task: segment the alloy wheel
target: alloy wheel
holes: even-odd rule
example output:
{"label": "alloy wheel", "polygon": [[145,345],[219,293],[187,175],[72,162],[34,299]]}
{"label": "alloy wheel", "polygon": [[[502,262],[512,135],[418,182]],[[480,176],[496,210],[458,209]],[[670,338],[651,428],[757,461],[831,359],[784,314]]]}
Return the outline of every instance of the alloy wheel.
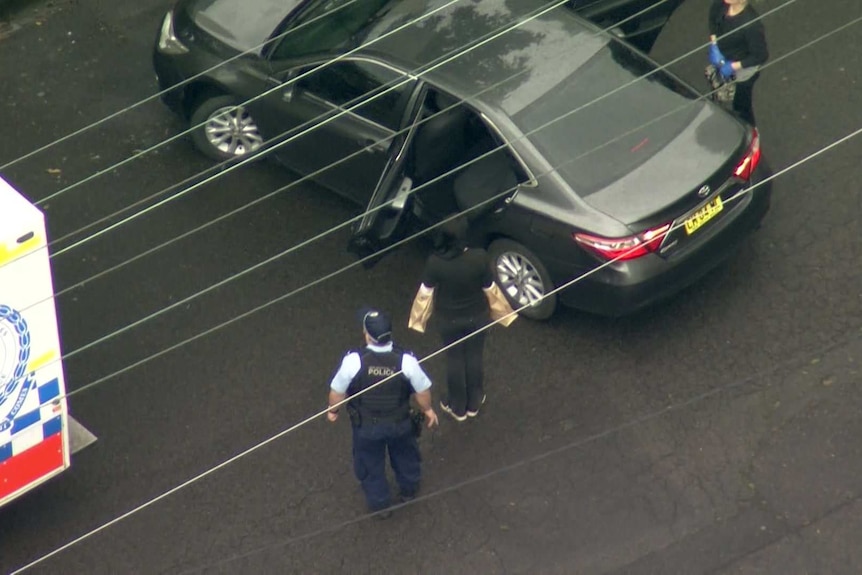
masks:
{"label": "alloy wheel", "polygon": [[207,119],[204,129],[208,143],[223,154],[230,156],[242,156],[257,150],[263,145],[263,139],[255,122],[247,110],[242,106],[227,106],[216,110]]}
{"label": "alloy wheel", "polygon": [[507,294],[511,301],[515,302],[520,306],[530,305],[535,306],[541,304],[546,291],[541,275],[533,263],[521,253],[506,251],[498,256],[495,263],[498,281],[502,290]]}

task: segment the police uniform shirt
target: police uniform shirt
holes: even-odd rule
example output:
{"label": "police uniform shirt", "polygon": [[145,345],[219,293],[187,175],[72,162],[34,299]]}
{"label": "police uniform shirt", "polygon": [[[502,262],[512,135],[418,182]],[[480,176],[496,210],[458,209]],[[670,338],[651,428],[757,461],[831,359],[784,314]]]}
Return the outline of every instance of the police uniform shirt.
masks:
{"label": "police uniform shirt", "polygon": [[[361,359],[359,353],[354,351],[347,354],[344,358],[330,385],[331,390],[345,395],[350,384],[361,368]],[[415,392],[421,392],[430,389],[431,381],[414,356],[405,352],[402,357],[401,371],[403,375],[407,378]],[[367,348],[375,352],[383,353],[393,351],[393,342],[383,345],[368,344]]]}

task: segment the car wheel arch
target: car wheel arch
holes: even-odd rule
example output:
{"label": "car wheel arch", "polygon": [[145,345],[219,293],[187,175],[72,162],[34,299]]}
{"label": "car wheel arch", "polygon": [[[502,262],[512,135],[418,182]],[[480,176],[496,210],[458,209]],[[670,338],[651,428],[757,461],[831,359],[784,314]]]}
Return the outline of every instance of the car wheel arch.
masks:
{"label": "car wheel arch", "polygon": [[230,92],[218,85],[211,82],[198,81],[188,85],[185,90],[184,101],[184,111],[187,119],[190,119],[195,110],[206,101],[217,97],[230,96]]}

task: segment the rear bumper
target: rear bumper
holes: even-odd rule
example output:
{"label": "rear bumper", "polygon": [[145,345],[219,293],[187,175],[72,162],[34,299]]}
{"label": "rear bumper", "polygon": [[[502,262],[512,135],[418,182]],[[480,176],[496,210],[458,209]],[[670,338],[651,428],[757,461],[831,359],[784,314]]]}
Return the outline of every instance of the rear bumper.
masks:
{"label": "rear bumper", "polygon": [[[607,316],[620,316],[630,314],[670,297],[695,282],[736,252],[749,235],[758,228],[770,205],[771,193],[771,181],[767,181],[754,188],[738,201],[742,202],[733,218],[728,218],[701,246],[682,257],[665,259],[654,254],[626,262],[618,262],[601,268],[561,292],[560,300],[564,305]],[[573,275],[552,273],[558,286],[572,280]],[[753,181],[762,181],[770,172],[763,164],[758,170],[758,177]]]}

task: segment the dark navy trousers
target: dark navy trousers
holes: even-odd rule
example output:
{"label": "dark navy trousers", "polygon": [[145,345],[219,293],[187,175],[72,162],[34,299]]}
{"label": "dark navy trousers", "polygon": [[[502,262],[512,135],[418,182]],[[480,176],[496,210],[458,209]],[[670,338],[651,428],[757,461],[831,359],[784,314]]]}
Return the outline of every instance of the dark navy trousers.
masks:
{"label": "dark navy trousers", "polygon": [[384,422],[353,427],[353,450],[354,470],[365,494],[369,510],[374,511],[386,508],[391,504],[390,493],[385,471],[386,451],[402,496],[414,496],[419,486],[421,458],[417,441],[412,431],[412,424],[409,418],[399,422]]}

